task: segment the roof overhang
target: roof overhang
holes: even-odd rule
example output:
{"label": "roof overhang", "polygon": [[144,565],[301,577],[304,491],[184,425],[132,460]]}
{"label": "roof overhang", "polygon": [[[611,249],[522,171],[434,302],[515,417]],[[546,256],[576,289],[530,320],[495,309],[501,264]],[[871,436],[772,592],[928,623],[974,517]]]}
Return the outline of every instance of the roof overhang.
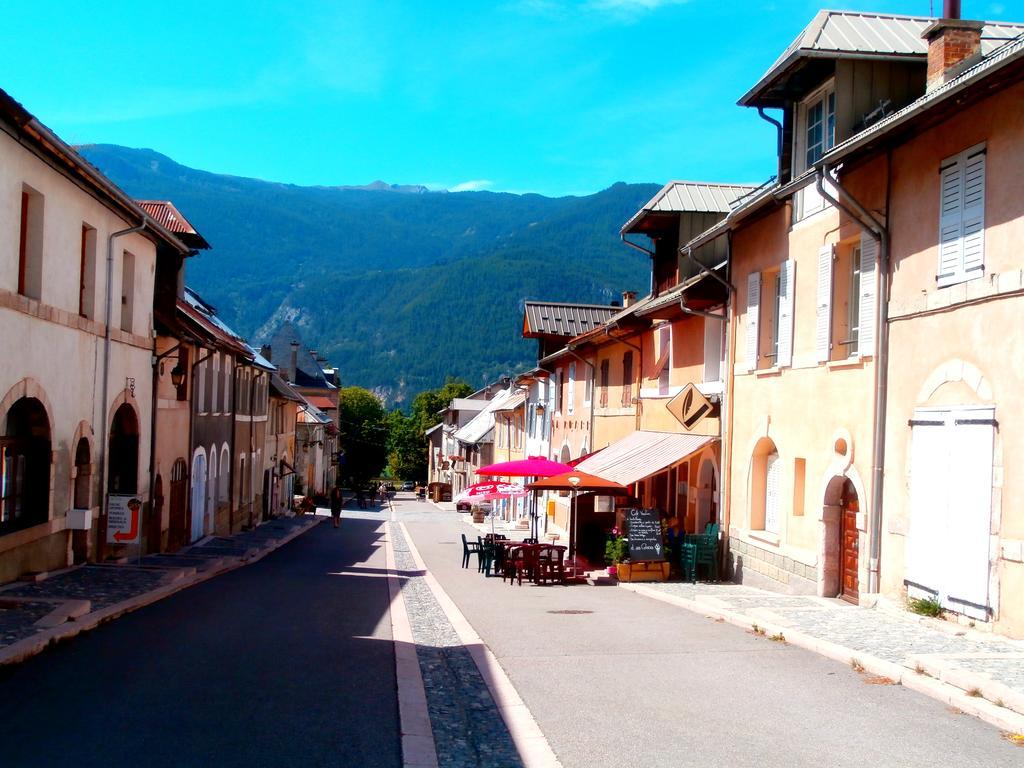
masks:
{"label": "roof overhang", "polygon": [[576,465],[577,469],[627,486],[664,470],[694,454],[719,438],[710,436],[637,430]]}

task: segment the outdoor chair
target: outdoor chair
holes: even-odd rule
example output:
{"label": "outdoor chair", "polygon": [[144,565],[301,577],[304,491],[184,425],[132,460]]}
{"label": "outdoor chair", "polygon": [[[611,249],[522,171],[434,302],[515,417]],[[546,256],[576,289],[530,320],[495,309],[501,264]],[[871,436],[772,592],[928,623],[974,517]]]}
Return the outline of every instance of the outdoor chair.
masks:
{"label": "outdoor chair", "polygon": [[683,540],[680,545],[680,564],[683,580],[689,582],[696,583],[696,545],[692,542]]}
{"label": "outdoor chair", "polygon": [[514,581],[518,574],[521,577],[520,569],[523,565],[523,547],[519,546],[509,547],[506,553],[502,567],[502,577],[503,583],[507,577],[511,585]]}
{"label": "outdoor chair", "polygon": [[709,580],[719,580],[718,549],[719,542],[717,534],[706,534],[686,535],[683,544],[683,554],[681,563],[685,580],[696,581],[697,571],[701,566],[706,566]]}
{"label": "outdoor chair", "polygon": [[537,584],[545,584],[550,581],[556,581],[561,584],[566,584],[566,578],[564,558],[566,548],[552,545],[541,545],[537,550],[536,580]]}
{"label": "outdoor chair", "polygon": [[464,569],[468,568],[471,555],[475,553],[478,557],[478,566],[481,553],[481,546],[479,542],[468,542],[465,534],[461,534],[463,548],[462,567]]}
{"label": "outdoor chair", "polygon": [[523,544],[538,544],[539,542],[537,538],[524,538],[522,541]]}
{"label": "outdoor chair", "polygon": [[492,541],[483,539],[478,536],[478,545],[479,549],[478,562],[478,572],[485,573],[486,577],[490,575],[490,571],[494,558],[494,545]]}

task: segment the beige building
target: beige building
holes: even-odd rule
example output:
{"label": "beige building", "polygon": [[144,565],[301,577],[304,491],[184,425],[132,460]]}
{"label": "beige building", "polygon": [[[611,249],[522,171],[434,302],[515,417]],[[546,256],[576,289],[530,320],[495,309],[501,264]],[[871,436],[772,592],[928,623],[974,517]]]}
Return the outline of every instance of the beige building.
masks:
{"label": "beige building", "polygon": [[[28,571],[52,570],[76,561],[100,558],[138,544],[149,513],[152,413],[154,280],[165,273],[158,248],[178,259],[190,250],[4,92],[0,91],[0,322],[4,330],[0,344],[0,407],[2,495],[0,502],[0,582]],[[137,499],[143,505],[126,514],[123,527],[108,531],[107,493]]]}

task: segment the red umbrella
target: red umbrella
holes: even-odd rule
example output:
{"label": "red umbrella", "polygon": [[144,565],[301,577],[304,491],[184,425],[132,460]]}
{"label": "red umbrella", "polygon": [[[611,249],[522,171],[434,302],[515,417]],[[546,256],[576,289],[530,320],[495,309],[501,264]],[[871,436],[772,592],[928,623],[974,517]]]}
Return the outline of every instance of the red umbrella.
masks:
{"label": "red umbrella", "polygon": [[501,482],[489,481],[479,483],[469,486],[457,495],[455,501],[492,500],[515,496],[522,496],[526,494],[526,490],[521,485]]}
{"label": "red umbrella", "polygon": [[547,477],[573,471],[573,467],[538,456],[533,456],[526,459],[503,462],[486,466],[476,470],[477,475],[498,476]]}

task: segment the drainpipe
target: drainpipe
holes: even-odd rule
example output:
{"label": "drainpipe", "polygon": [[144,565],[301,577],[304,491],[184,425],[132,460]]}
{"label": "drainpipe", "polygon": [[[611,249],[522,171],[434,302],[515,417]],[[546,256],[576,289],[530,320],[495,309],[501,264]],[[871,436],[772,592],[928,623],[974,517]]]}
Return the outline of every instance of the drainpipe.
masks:
{"label": "drainpipe", "polygon": [[760,118],[770,123],[776,127],[777,137],[777,155],[781,164],[781,160],[783,145],[783,125],[777,120],[765,114],[764,107],[757,107],[757,112]]}
{"label": "drainpipe", "polygon": [[655,251],[650,250],[640,245],[630,241],[626,238],[625,233],[620,233],[620,240],[626,245],[648,255],[652,261],[651,278],[649,291],[653,294],[654,286],[654,279],[653,260],[655,256]]}
{"label": "drainpipe", "polygon": [[[721,407],[720,429],[721,433],[720,494],[720,504],[719,517],[725,522],[723,536],[728,541],[728,526],[731,522],[731,509],[728,504],[730,500],[732,452],[731,447],[732,420],[733,410],[731,406],[734,364],[733,359],[734,352],[735,322],[729,322],[730,312],[734,307],[735,287],[730,281],[725,279],[696,260],[692,253],[692,248],[686,247],[679,250],[699,271],[702,275],[711,277],[723,285],[728,293],[722,316],[691,309],[685,306],[683,297],[680,301],[680,308],[685,313],[704,316],[725,323],[725,340],[724,369],[721,373],[724,386]],[[728,230],[726,259],[731,265],[731,230]],[[727,547],[721,547],[722,557],[728,558]],[[725,511],[729,511],[727,523]]]}
{"label": "drainpipe", "polygon": [[[887,228],[838,182],[827,165],[822,165],[816,175],[816,188],[823,198],[845,213],[867,231],[879,242],[878,271],[879,276],[876,321],[877,330],[875,376],[875,408],[873,426],[872,504],[871,533],[869,543],[868,593],[878,593],[880,578],[880,547],[882,531],[882,517],[887,399],[888,332],[889,266],[890,236]],[[845,202],[832,196],[825,188],[823,183],[826,173],[830,178],[830,183],[841,192]]]}
{"label": "drainpipe", "polygon": [[99,480],[99,487],[101,495],[101,514],[102,524],[97,528],[100,538],[97,549],[100,561],[104,558],[106,549],[106,532],[107,492],[105,486],[107,473],[109,428],[107,411],[109,406],[109,383],[111,348],[112,289],[114,254],[114,240],[120,237],[145,231],[146,225],[144,219],[142,224],[111,233],[108,238],[106,273],[105,316],[104,345],[100,420],[102,425],[101,442],[102,459],[100,463]]}

